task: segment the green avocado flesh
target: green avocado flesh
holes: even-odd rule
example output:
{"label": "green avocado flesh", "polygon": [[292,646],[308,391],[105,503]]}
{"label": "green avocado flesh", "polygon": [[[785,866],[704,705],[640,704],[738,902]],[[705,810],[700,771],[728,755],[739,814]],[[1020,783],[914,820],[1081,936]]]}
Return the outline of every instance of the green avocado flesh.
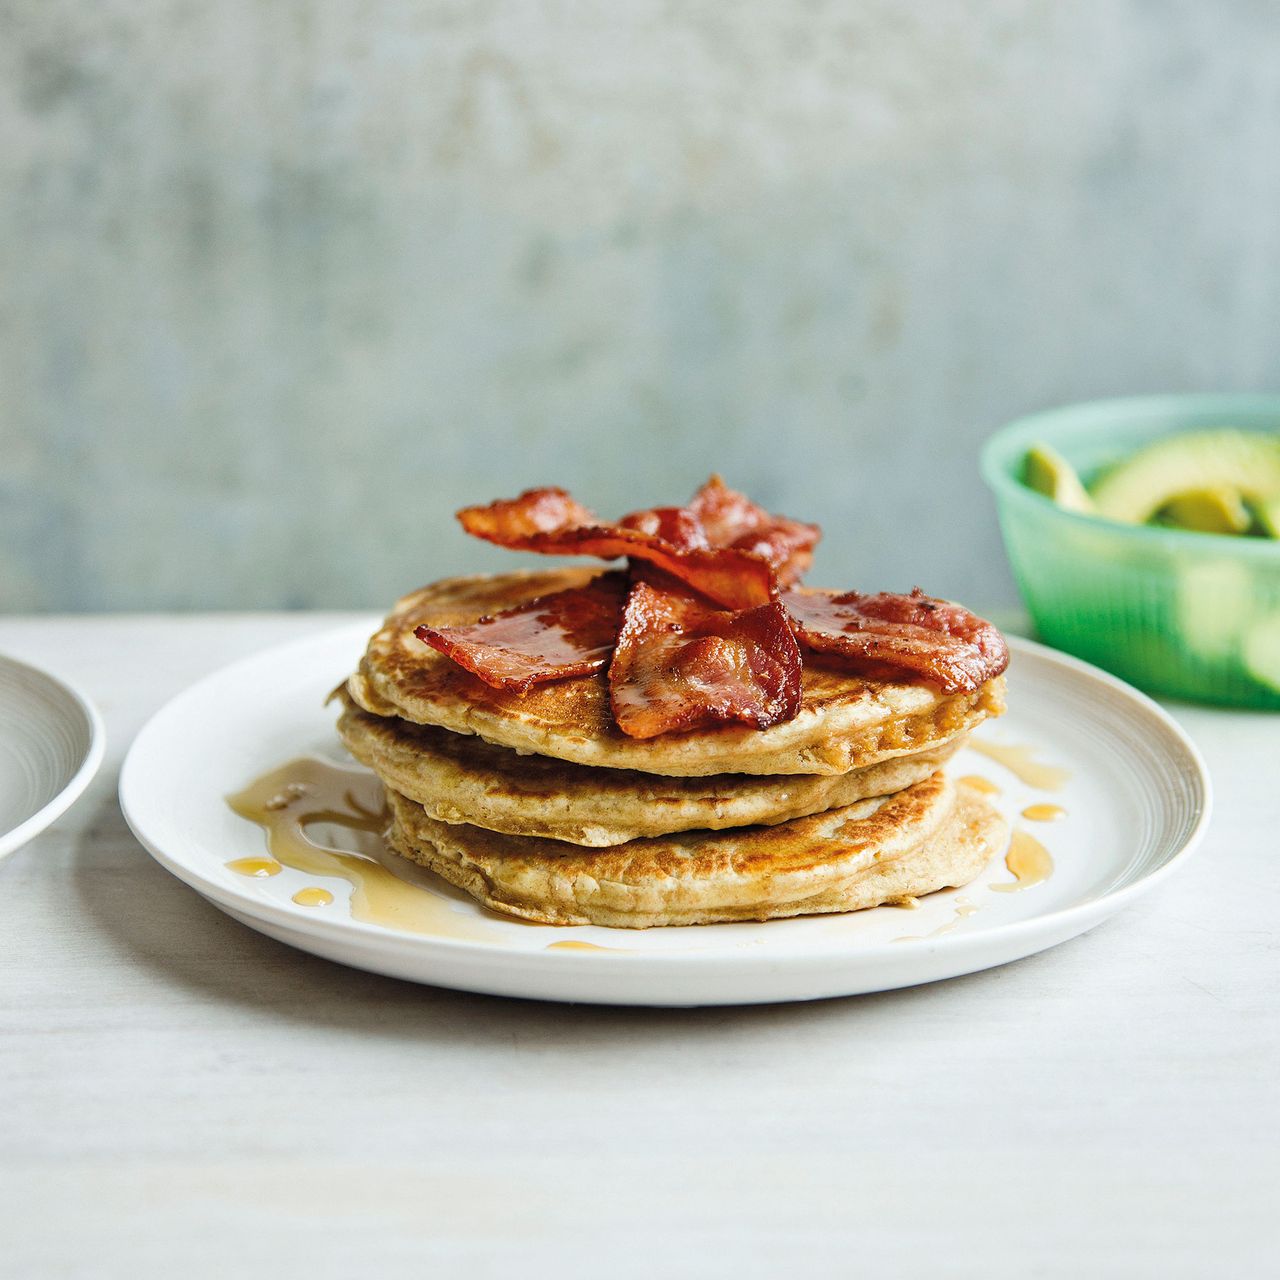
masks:
{"label": "green avocado flesh", "polygon": [[1208,489],[1197,489],[1176,496],[1160,509],[1159,518],[1162,523],[1188,530],[1213,533],[1240,534],[1248,532],[1253,522],[1253,516],[1238,490],[1226,486]]}
{"label": "green avocado flesh", "polygon": [[1280,539],[1280,497],[1265,499],[1256,499],[1251,504],[1259,533],[1267,537]]}
{"label": "green avocado flesh", "polygon": [[[1233,491],[1237,499],[1247,498],[1256,505],[1280,498],[1280,437],[1225,428],[1173,437],[1148,446],[1106,472],[1092,487],[1091,494],[1099,514],[1122,522],[1143,523],[1185,496],[1215,491]],[[1205,518],[1206,506],[1198,501],[1192,508]],[[1244,531],[1248,524],[1239,530],[1217,529],[1211,531]],[[1181,527],[1201,528],[1205,526],[1188,524]],[[1227,519],[1219,510],[1218,519]]]}
{"label": "green avocado flesh", "polygon": [[1065,509],[1083,512],[1093,511],[1093,502],[1075,470],[1057,451],[1046,445],[1038,444],[1028,451],[1025,461],[1024,481],[1031,488],[1043,494]]}

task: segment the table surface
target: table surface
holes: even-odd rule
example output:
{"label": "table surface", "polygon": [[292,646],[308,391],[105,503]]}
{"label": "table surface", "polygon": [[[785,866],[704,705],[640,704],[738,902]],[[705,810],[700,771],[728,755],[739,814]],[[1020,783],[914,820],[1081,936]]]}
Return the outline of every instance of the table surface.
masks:
{"label": "table surface", "polygon": [[266,646],[351,621],[347,613],[0,619],[0,650],[74,679],[97,701],[108,726],[107,760],[89,792],[47,832],[0,865],[0,1241],[5,1276],[480,1276],[865,1274],[1004,1277],[1262,1274],[1273,1255],[1280,1172],[1276,1076],[1280,1058],[1280,717],[1170,706],[1206,754],[1216,789],[1216,814],[1202,852],[1181,874],[1088,935],[1016,964],[934,985],[872,996],[751,1009],[631,1010],[519,1002],[421,987],[343,968],[273,942],[224,916],[155,864],[132,838],[116,803],[117,770],[133,734],[168,698],[206,671]]}

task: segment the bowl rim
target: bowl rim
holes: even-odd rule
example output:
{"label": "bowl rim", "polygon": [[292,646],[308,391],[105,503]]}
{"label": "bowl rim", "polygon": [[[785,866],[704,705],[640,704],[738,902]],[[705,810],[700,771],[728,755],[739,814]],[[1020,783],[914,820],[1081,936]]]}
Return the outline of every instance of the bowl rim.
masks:
{"label": "bowl rim", "polygon": [[986,439],[980,453],[980,467],[983,480],[996,497],[998,505],[1007,500],[1041,514],[1097,530],[1104,529],[1115,537],[1215,555],[1235,554],[1269,563],[1280,563],[1280,540],[1230,535],[1126,523],[1103,515],[1067,510],[1013,476],[1010,464],[1043,436],[1046,428],[1076,419],[1081,427],[1098,433],[1115,424],[1117,418],[1154,423],[1189,410],[1213,415],[1268,417],[1280,424],[1280,393],[1173,393],[1106,398],[1072,403],[1030,413],[1011,420]]}

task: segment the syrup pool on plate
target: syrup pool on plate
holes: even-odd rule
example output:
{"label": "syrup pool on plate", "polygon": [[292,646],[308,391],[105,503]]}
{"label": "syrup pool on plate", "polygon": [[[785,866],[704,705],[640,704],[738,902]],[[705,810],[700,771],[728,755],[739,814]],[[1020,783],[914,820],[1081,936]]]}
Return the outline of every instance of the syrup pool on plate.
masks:
{"label": "syrup pool on plate", "polygon": [[[496,942],[500,936],[494,926],[455,910],[450,901],[396,874],[388,868],[404,860],[386,850],[381,835],[387,821],[381,785],[375,777],[312,757],[303,757],[264,774],[243,791],[228,797],[228,804],[238,815],[263,827],[272,861],[310,875],[338,877],[351,883],[350,914],[354,920],[417,933]],[[328,847],[311,838],[311,828],[335,827],[353,834],[359,852]],[[295,899],[303,906],[321,905],[319,898]],[[411,873],[417,869],[413,863],[395,869]]]}

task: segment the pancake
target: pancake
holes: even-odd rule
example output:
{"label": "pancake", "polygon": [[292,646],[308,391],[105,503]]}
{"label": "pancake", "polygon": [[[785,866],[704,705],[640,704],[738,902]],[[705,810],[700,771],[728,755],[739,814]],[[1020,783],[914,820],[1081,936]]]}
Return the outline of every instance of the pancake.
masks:
{"label": "pancake", "polygon": [[496,911],[539,923],[637,928],[765,919],[857,910],[970,882],[1002,847],[1009,836],[1007,823],[978,793],[937,773],[897,793],[777,825],[637,840],[599,852],[556,841],[499,834],[475,826],[446,824],[428,816],[422,806],[388,788],[393,820],[386,839],[395,852],[427,867]]}
{"label": "pancake", "polygon": [[474,737],[368,714],[348,700],[336,728],[353,757],[370,767],[386,785],[422,805],[431,818],[453,824],[465,823],[508,834],[545,837],[588,847],[607,847],[638,838],[694,829],[714,829],[779,823],[900,790],[934,773],[960,747],[962,735],[931,750],[895,758],[841,775],[793,775],[780,777],[742,774],[687,778],[581,766],[546,757],[522,756]]}
{"label": "pancake", "polygon": [[414,637],[418,624],[440,627],[470,622],[551,592],[584,585],[600,570],[555,570],[443,580],[402,598],[374,637],[347,687],[351,698],[368,713],[475,735],[500,746],[593,767],[630,770],[675,777],[702,777],[719,774],[841,774],[888,759],[934,750],[1003,710],[1004,678],[989,681],[971,693],[945,694],[929,683],[867,680],[805,655],[801,712],[794,718],[763,730],[734,726],[667,734],[648,740],[629,739],[613,723],[605,674],[572,677],[536,686],[521,694],[495,689]]}

